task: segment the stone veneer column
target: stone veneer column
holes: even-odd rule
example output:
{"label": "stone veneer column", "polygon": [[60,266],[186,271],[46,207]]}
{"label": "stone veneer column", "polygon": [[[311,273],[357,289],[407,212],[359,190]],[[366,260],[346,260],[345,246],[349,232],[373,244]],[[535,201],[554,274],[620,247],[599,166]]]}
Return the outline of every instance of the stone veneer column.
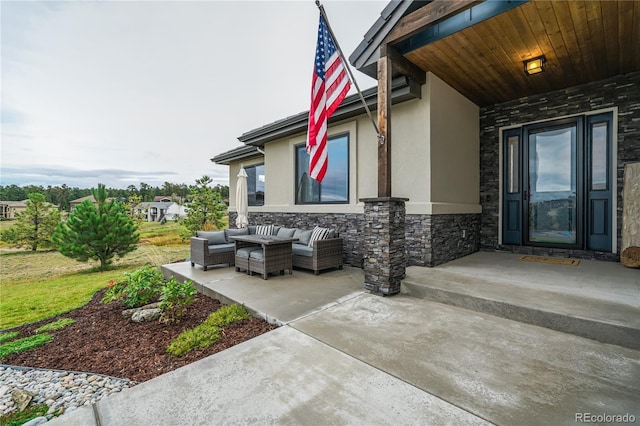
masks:
{"label": "stone veneer column", "polygon": [[360,199],[365,203],[364,212],[365,217],[364,238],[364,288],[374,293],[382,295],[392,295],[400,292],[401,281],[405,276],[407,261],[405,249],[405,203],[409,199],[390,197]]}

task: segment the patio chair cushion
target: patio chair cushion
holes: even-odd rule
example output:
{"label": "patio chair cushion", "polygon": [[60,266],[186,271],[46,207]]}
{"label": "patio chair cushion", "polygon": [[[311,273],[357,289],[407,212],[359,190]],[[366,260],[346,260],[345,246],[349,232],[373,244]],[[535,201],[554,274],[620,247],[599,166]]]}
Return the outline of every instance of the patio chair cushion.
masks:
{"label": "patio chair cushion", "polygon": [[282,227],[277,226],[273,226],[272,228],[272,232],[271,235],[276,236],[281,228]]}
{"label": "patio chair cushion", "polygon": [[244,228],[240,229],[225,229],[224,231],[226,239],[227,240],[225,241],[230,243],[235,241],[230,238],[231,236],[248,235],[248,230],[247,228]]}
{"label": "patio chair cushion", "polygon": [[241,248],[236,251],[236,256],[244,258],[249,258],[251,252],[254,251],[262,251],[262,249],[258,247],[243,247],[245,248]]}
{"label": "patio chair cushion", "polygon": [[228,243],[225,236],[225,232],[221,230],[221,231],[196,231],[196,237],[208,239],[208,245],[224,244]]}
{"label": "patio chair cushion", "polygon": [[248,228],[249,235],[254,235],[256,234],[256,230],[257,226],[255,225],[249,225]]}
{"label": "patio chair cushion", "polygon": [[315,241],[318,240],[322,240],[327,238],[329,234],[329,229],[327,228],[323,228],[316,226],[313,231],[310,238],[308,245],[311,247],[313,247]]}
{"label": "patio chair cushion", "polygon": [[292,250],[294,255],[298,255],[308,257],[312,257],[313,255],[313,248],[308,246],[307,244],[303,244],[296,243],[292,244]]}
{"label": "patio chair cushion", "polygon": [[233,252],[235,248],[235,244],[233,243],[223,243],[225,244],[221,244],[209,245],[209,252],[213,254],[231,252]]}
{"label": "patio chair cushion", "polygon": [[260,248],[250,252],[250,258],[254,259],[261,260],[264,258],[264,254],[262,249]]}
{"label": "patio chair cushion", "polygon": [[297,238],[299,240],[298,243],[301,244],[308,245],[312,232],[312,230],[306,230],[296,229],[294,233],[293,238]]}
{"label": "patio chair cushion", "polygon": [[287,228],[281,227],[277,232],[277,237],[286,238],[293,238],[294,234],[296,230],[295,228]]}
{"label": "patio chair cushion", "polygon": [[256,235],[272,235],[273,229],[273,225],[258,225],[256,228]]}

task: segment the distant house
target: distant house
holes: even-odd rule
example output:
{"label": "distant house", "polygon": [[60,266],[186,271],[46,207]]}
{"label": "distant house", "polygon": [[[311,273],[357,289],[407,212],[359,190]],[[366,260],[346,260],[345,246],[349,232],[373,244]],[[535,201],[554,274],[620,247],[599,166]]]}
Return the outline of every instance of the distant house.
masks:
{"label": "distant house", "polygon": [[178,204],[174,202],[168,208],[165,216],[167,220],[177,221],[177,220],[186,218],[187,216],[186,210],[185,206]]}
{"label": "distant house", "polygon": [[24,211],[26,208],[26,204],[24,203],[28,200],[23,200],[21,201],[0,201],[0,219],[4,220],[15,219],[17,213]]}
{"label": "distant house", "polygon": [[[136,206],[137,212],[145,218],[149,222],[160,222],[163,218],[169,220],[166,216],[168,210],[171,206],[175,205],[179,207],[178,203],[170,202],[157,202],[143,202]],[[180,210],[174,207],[171,211],[177,211]],[[172,219],[174,214],[176,214],[172,212]]]}
{"label": "distant house", "polygon": [[[96,204],[95,198],[91,195],[87,195],[89,196],[82,197],[75,200],[70,201],[70,212],[73,212],[77,206],[83,202],[83,201],[87,200],[91,201],[95,206]],[[110,201],[115,199],[111,197],[106,199],[106,201]],[[121,199],[117,199],[121,201],[123,200]]]}
{"label": "distant house", "polygon": [[172,198],[173,197],[160,195],[161,196],[155,196],[153,201],[156,202],[173,202]]}
{"label": "distant house", "polygon": [[95,205],[96,202],[94,197],[91,195],[83,197],[70,201],[70,212],[74,212],[77,206],[83,202],[83,201],[88,200],[92,202]]}

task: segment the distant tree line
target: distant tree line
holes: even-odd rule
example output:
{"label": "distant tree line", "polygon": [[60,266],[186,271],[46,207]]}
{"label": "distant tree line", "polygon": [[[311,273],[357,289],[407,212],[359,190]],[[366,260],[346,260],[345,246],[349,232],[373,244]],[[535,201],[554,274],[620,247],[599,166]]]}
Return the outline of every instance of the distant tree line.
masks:
{"label": "distant tree line", "polygon": [[[100,271],[106,270],[114,257],[122,257],[136,249],[139,241],[138,223],[132,215],[132,205],[140,202],[139,190],[132,186],[130,191],[122,193],[122,197],[113,197],[102,183],[96,188],[89,190],[96,202],[86,199],[79,203],[64,221],[60,211],[50,202],[45,200],[44,188],[30,187],[24,210],[15,213],[15,224],[0,232],[0,240],[10,244],[15,247],[25,247],[34,252],[41,248],[55,247],[62,255],[84,262],[91,260],[100,261]],[[196,184],[189,187],[189,193],[185,196],[187,217],[182,220],[186,238],[201,230],[221,229],[225,224],[223,220],[227,207],[223,200],[223,193],[228,194],[228,187],[221,186],[211,187],[212,180],[208,175],[196,180]],[[149,190],[144,197],[153,197],[154,190],[144,187]],[[13,190],[18,187],[0,187],[3,192],[8,189]],[[129,200],[125,202],[127,195]]]}
{"label": "distant tree line", "polygon": [[[43,186],[29,185],[21,187],[14,184],[4,186],[0,185],[0,201],[21,201],[29,198],[29,194],[36,193],[44,195],[46,202],[56,205],[63,211],[69,211],[71,201],[91,195],[91,188],[84,188],[70,187],[65,184],[58,186]],[[130,185],[125,189],[110,188],[106,189],[110,197],[128,201],[133,195],[143,202],[153,201],[155,196],[168,196],[173,198],[178,202],[184,202],[188,200],[192,189],[196,189],[199,185],[176,184],[165,182],[162,187],[149,185],[141,181],[140,186]],[[217,185],[211,189],[220,195],[221,199],[229,199],[229,187],[225,185]]]}

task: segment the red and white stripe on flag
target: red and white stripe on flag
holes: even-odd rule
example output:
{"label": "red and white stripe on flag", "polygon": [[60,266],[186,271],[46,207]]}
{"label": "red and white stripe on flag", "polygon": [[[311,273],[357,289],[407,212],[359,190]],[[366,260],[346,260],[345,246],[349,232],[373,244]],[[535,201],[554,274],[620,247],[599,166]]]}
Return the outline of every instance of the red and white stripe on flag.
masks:
{"label": "red and white stripe on flag", "polygon": [[309,113],[308,134],[306,145],[306,149],[310,156],[309,175],[318,182],[322,182],[327,170],[328,159],[327,138],[327,123],[330,116],[338,107],[347,94],[351,86],[345,65],[332,39],[321,13],[318,34],[314,71],[312,79],[311,104]]}

